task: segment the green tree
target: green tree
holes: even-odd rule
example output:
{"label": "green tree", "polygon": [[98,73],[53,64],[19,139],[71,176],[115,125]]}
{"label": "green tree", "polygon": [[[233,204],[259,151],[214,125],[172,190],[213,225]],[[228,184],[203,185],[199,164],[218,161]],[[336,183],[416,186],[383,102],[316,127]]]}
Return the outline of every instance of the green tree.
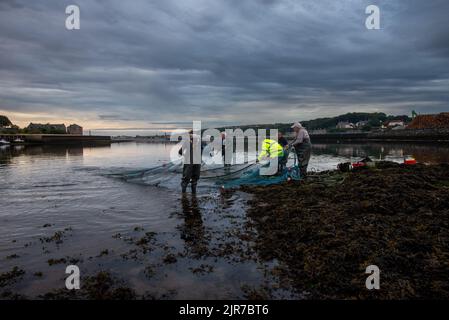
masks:
{"label": "green tree", "polygon": [[0,115],[0,127],[4,127],[11,126],[13,125],[11,121],[6,116]]}

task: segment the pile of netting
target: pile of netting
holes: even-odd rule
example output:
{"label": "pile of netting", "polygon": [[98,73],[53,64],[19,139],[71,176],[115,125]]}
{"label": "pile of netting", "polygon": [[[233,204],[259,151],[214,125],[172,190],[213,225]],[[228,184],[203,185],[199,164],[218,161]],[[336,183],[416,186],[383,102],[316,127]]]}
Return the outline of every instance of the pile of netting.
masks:
{"label": "pile of netting", "polygon": [[[299,170],[295,161],[293,165],[285,167],[275,175],[265,175],[261,174],[261,168],[271,165],[269,162],[261,163],[252,162],[228,166],[218,165],[207,165],[203,163],[201,173],[200,184],[204,186],[220,186],[226,188],[234,188],[245,185],[269,185],[291,180],[300,180]],[[127,182],[139,184],[166,187],[170,188],[179,186],[183,168],[182,161],[176,161],[151,168],[132,171],[121,172],[109,174],[109,176],[123,180]]]}
{"label": "pile of netting", "polygon": [[[216,184],[218,184],[225,188],[233,188],[245,185],[256,185],[260,186],[276,184],[281,183],[287,181],[296,180],[300,180],[299,169],[296,165],[289,167],[283,168],[282,171],[274,175],[261,175],[261,168],[265,165],[258,164],[253,166],[247,170],[243,171],[240,175],[236,176],[224,176],[216,181]],[[264,164],[267,166],[269,164]]]}

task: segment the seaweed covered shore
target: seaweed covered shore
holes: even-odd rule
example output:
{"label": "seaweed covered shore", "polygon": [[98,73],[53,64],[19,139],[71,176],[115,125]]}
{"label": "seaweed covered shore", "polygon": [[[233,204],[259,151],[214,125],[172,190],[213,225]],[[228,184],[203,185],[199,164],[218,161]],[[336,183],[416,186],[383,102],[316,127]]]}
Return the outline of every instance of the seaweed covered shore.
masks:
{"label": "seaweed covered shore", "polygon": [[[331,172],[314,175],[304,182],[261,187],[247,187],[243,190],[254,195],[247,212],[250,222],[256,231],[255,248],[261,258],[267,261],[275,260],[279,263],[272,272],[278,276],[281,284],[294,287],[305,299],[449,299],[449,164],[428,166],[422,165],[406,166],[388,162],[379,162],[376,169],[367,169],[347,173]],[[367,290],[365,284],[368,275],[365,271],[368,265],[377,265],[380,270],[380,290]]]}

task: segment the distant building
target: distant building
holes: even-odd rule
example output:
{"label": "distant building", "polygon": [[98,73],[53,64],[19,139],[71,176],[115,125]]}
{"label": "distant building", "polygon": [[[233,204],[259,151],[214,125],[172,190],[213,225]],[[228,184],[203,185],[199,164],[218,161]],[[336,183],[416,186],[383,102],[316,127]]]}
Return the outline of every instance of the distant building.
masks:
{"label": "distant building", "polygon": [[338,129],[354,129],[354,124],[349,122],[345,122],[342,121],[340,122],[336,125],[337,130]]}
{"label": "distant building", "polygon": [[400,120],[392,120],[387,123],[387,127],[389,128],[400,127],[404,127],[405,125],[404,121]]}
{"label": "distant building", "polygon": [[83,128],[80,126],[76,124],[73,124],[67,127],[67,133],[73,135],[83,135]]}
{"label": "distant building", "polygon": [[362,128],[366,126],[367,124],[368,126],[369,121],[358,121],[355,125],[356,128]]}
{"label": "distant building", "polygon": [[63,134],[67,133],[67,129],[65,125],[66,124],[40,124],[30,123],[27,128],[28,132],[33,133],[58,133]]}

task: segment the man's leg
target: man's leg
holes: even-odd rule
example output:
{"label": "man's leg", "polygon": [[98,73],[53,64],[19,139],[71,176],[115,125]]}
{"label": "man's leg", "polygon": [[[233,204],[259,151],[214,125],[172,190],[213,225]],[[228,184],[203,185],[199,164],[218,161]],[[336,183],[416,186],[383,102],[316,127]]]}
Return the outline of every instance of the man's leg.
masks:
{"label": "man's leg", "polygon": [[195,164],[191,166],[193,167],[192,168],[191,183],[192,193],[196,193],[197,183],[200,177],[201,165],[199,164]]}
{"label": "man's leg", "polygon": [[299,169],[300,171],[300,175],[301,179],[306,179],[307,177],[307,165],[304,166],[303,164],[302,167],[301,165]]}
{"label": "man's leg", "polygon": [[186,192],[186,189],[191,179],[192,173],[192,166],[194,165],[188,164],[184,164],[183,169],[183,174],[181,184],[183,194],[184,193]]}
{"label": "man's leg", "polygon": [[227,168],[231,166],[231,163],[226,163],[226,149],[224,144],[222,147],[222,155],[224,167]]}
{"label": "man's leg", "polygon": [[288,153],[285,152],[283,156],[279,158],[279,163],[278,174],[282,174],[284,170],[284,169],[286,166],[288,158]]}
{"label": "man's leg", "polygon": [[311,147],[304,147],[306,148],[300,150],[298,153],[298,163],[300,171],[300,176],[303,180],[304,179],[307,177],[307,170],[309,162],[311,155]]}

